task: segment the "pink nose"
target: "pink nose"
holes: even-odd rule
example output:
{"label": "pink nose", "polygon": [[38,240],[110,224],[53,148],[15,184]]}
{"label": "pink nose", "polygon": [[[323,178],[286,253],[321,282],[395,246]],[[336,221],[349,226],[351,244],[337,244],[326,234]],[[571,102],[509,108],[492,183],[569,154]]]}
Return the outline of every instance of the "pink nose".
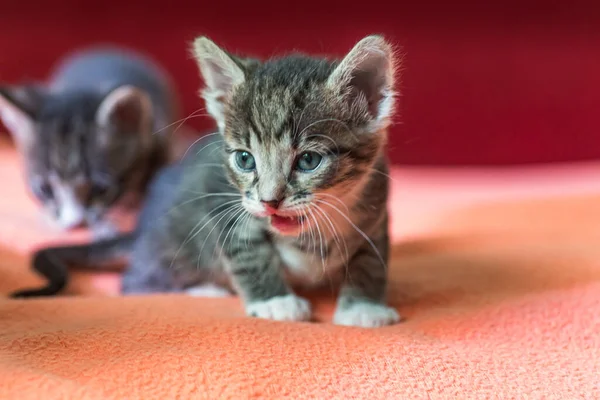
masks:
{"label": "pink nose", "polygon": [[267,212],[271,214],[276,212],[281,202],[280,200],[270,200],[268,201],[261,201]]}

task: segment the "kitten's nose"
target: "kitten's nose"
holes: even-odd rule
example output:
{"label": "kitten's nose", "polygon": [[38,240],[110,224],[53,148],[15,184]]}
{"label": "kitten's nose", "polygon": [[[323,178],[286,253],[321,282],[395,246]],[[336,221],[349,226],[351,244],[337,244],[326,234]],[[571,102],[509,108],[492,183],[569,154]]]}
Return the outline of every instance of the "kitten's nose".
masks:
{"label": "kitten's nose", "polygon": [[279,207],[281,202],[281,200],[272,200],[264,201],[266,200],[261,200],[261,202],[264,206],[268,212],[272,212],[276,211]]}

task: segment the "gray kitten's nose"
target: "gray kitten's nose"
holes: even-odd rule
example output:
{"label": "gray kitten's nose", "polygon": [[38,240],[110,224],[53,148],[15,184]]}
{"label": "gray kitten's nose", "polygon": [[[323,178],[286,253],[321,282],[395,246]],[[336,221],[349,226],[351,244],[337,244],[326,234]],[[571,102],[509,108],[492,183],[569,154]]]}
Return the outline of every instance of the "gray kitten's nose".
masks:
{"label": "gray kitten's nose", "polygon": [[265,207],[268,210],[276,210],[278,209],[281,202],[281,200],[272,200],[264,201],[266,200],[261,200],[261,202]]}

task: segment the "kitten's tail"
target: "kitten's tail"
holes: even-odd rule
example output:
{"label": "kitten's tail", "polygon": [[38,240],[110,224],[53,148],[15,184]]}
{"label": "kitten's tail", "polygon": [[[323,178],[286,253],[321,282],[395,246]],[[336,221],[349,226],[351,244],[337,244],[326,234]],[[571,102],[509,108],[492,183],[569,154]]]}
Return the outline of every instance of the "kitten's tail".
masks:
{"label": "kitten's tail", "polygon": [[136,235],[135,231],[118,235],[113,238],[96,241],[88,244],[59,246],[40,249],[33,255],[32,264],[34,270],[48,280],[48,284],[40,288],[19,290],[11,294],[10,298],[24,298],[46,296],[51,296],[60,292],[67,285],[69,278],[68,264],[81,268],[103,270],[112,269],[99,264],[114,261],[129,254]]}

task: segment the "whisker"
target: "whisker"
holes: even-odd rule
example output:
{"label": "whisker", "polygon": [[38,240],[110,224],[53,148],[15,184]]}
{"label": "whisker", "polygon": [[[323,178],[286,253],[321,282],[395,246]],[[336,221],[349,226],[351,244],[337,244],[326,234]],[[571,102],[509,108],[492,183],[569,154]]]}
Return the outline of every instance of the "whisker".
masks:
{"label": "whisker", "polygon": [[[316,204],[311,205],[315,207],[315,211],[320,211],[329,223],[331,227],[331,231],[333,234],[335,242],[341,258],[342,258],[346,276],[349,276],[349,261],[350,261],[348,249],[345,236],[339,233],[335,225],[324,209]],[[340,243],[343,243],[344,252],[342,252],[342,247]]]}
{"label": "whisker", "polygon": [[[198,257],[197,266],[199,269],[199,262],[204,248],[213,231],[217,228],[222,220],[229,215],[236,215],[240,210],[242,206],[241,204],[237,204],[231,208],[217,220],[212,228],[207,234],[198,252]],[[214,258],[215,254],[216,246],[218,246],[218,241],[223,231],[222,229],[218,237],[216,242],[215,249],[213,252],[212,257]]]}
{"label": "whisker", "polygon": [[[322,208],[316,204],[312,203],[309,208],[314,208],[314,212],[324,217],[329,224],[325,224],[329,231],[332,237],[335,242],[341,258],[343,257],[342,249],[341,248],[340,241],[338,233],[330,219]],[[334,287],[334,283],[331,276],[327,275],[332,291]],[[347,273],[348,267],[348,257],[346,256],[343,260]],[[344,239],[344,246],[346,249],[346,255],[347,253],[347,247]],[[322,272],[325,273],[325,267]]]}
{"label": "whisker", "polygon": [[[235,216],[241,205],[234,205],[225,215],[216,222],[212,229],[208,232],[198,253],[197,261],[196,265],[197,269],[200,269],[200,262],[202,255],[202,251],[204,247],[206,242],[210,237],[211,234],[214,230],[218,226],[220,221],[227,215],[231,215]],[[215,248],[211,257],[214,261],[216,248],[219,244],[219,239],[223,231],[222,229],[216,241]],[[230,219],[224,224],[227,224],[231,219]]]}
{"label": "whisker", "polygon": [[197,164],[192,166],[196,168],[204,166],[213,167],[223,167],[223,164],[217,163],[203,163],[201,164]]}
{"label": "whisker", "polygon": [[396,179],[390,175],[374,168],[371,168],[370,171],[373,172],[377,173],[386,177],[392,181],[396,182],[398,180]]}
{"label": "whisker", "polygon": [[330,137],[327,136],[322,134],[312,134],[308,136],[308,138],[315,137],[321,137],[327,139],[332,142],[335,147],[338,154],[340,153],[338,144]]}
{"label": "whisker", "polygon": [[[235,227],[240,231],[237,236],[238,240],[238,246],[241,246],[242,236],[243,233],[245,233],[243,227],[246,221],[248,220],[250,213],[246,212],[240,217],[240,221],[235,225],[239,225],[239,228]],[[232,239],[233,241],[233,237],[232,235]]]}
{"label": "whisker", "polygon": [[325,273],[325,258],[323,246],[323,238],[319,224],[315,214],[314,213],[312,209],[308,208],[307,210],[308,210],[311,216],[315,222],[315,225],[318,232],[319,238],[320,253],[321,257],[322,265],[322,272]]}
{"label": "whisker", "polygon": [[310,221],[308,221],[308,226],[310,231],[312,246],[312,252],[316,252],[316,233],[314,229],[313,223],[310,223]]}
{"label": "whisker", "polygon": [[[169,267],[171,270],[174,266],[175,260],[178,258],[179,254],[183,248],[191,239],[190,237],[192,234],[204,220],[208,215],[209,217],[210,213],[206,216],[205,216],[198,221],[195,226],[190,229],[190,231],[184,240],[178,248],[173,257]],[[220,211],[215,215],[217,216],[228,210],[228,208],[225,209]],[[212,219],[214,216],[210,218]],[[200,228],[200,230],[202,229],[204,228]]]}
{"label": "whisker", "polygon": [[186,118],[180,122],[180,124],[173,130],[173,134],[177,133],[180,128],[190,119],[194,118],[199,117],[209,116],[210,115],[205,113],[201,114],[197,114],[193,113],[196,115],[191,115]]}
{"label": "whisker", "polygon": [[203,151],[209,147],[219,143],[223,142],[223,140],[220,140],[213,142],[206,145],[198,151],[197,150],[196,155],[198,155]]}
{"label": "whisker", "polygon": [[[228,232],[225,237],[222,243],[222,245],[220,245],[221,249],[220,255],[223,256],[223,251],[227,244],[228,237],[239,222],[241,218],[245,216],[244,212],[245,210],[242,205],[240,210],[235,214],[234,213],[235,221],[231,225]],[[233,218],[230,218],[225,224],[226,227]],[[219,243],[219,241],[221,234],[217,239],[217,243]]]}
{"label": "whisker", "polygon": [[[345,259],[346,267],[348,262],[349,257],[348,250],[345,239],[343,237],[336,229],[335,225],[332,220],[327,214],[325,210],[317,204],[313,204],[312,206],[315,207],[315,211],[321,213],[321,214],[329,224],[331,233],[335,241],[341,256],[342,255],[345,254],[344,261]],[[342,252],[341,246],[341,242],[340,237],[344,240],[344,245],[345,253]]]}
{"label": "whisker", "polygon": [[[249,251],[249,238],[247,232],[249,228],[249,224],[253,216],[249,213],[247,213],[244,222],[242,223],[244,226],[243,228],[245,240],[245,249]],[[241,242],[242,235],[239,235],[239,239]]]}
{"label": "whisker", "polygon": [[318,198],[320,196],[325,196],[329,197],[338,202],[344,207],[347,213],[350,213],[348,206],[340,199],[337,197],[331,194],[325,193],[317,193],[316,195],[315,193],[315,198]]}
{"label": "whisker", "polygon": [[301,225],[300,232],[300,236],[299,238],[300,242],[304,242],[304,236],[305,232],[304,225],[304,220],[303,215],[300,211],[296,210],[295,209],[296,218],[300,220]]}
{"label": "whisker", "polygon": [[[186,238],[179,247],[174,256],[170,265],[170,268],[172,268],[176,258],[177,258],[183,247],[187,244],[204,229],[208,223],[220,215],[224,212],[228,211],[231,208],[227,208],[230,204],[234,204],[240,200],[233,200],[219,205],[212,210],[197,223],[190,231]],[[216,215],[212,217],[198,230],[194,234],[194,232],[202,222],[205,218],[209,217],[212,212],[216,211],[223,206],[226,206],[225,210],[221,210]]]}
{"label": "whisker", "polygon": [[316,201],[324,204],[330,207],[339,213],[356,231],[358,233],[366,240],[375,252],[378,258],[382,264],[385,269],[387,269],[387,265],[376,246],[370,238],[359,228],[351,220],[351,219],[335,206],[332,204],[322,200],[315,199]]}
{"label": "whisker", "polygon": [[166,129],[170,128],[170,127],[179,123],[180,125],[172,132],[175,132],[188,120],[192,118],[204,116],[208,116],[210,115],[205,113],[203,114],[197,114],[205,110],[201,108],[194,111],[188,115],[188,116],[176,121],[169,124],[154,132],[153,134],[156,134],[161,132]]}
{"label": "whisker", "polygon": [[169,210],[168,210],[166,214],[168,214],[181,207],[187,204],[204,199],[204,198],[221,196],[226,197],[241,197],[241,195],[233,193],[208,193],[210,194],[205,194],[185,201],[176,205]]}
{"label": "whisker", "polygon": [[184,159],[190,150],[192,148],[198,143],[203,140],[212,136],[219,134],[219,132],[215,132],[210,134],[204,135],[197,139],[190,145],[181,158]]}

